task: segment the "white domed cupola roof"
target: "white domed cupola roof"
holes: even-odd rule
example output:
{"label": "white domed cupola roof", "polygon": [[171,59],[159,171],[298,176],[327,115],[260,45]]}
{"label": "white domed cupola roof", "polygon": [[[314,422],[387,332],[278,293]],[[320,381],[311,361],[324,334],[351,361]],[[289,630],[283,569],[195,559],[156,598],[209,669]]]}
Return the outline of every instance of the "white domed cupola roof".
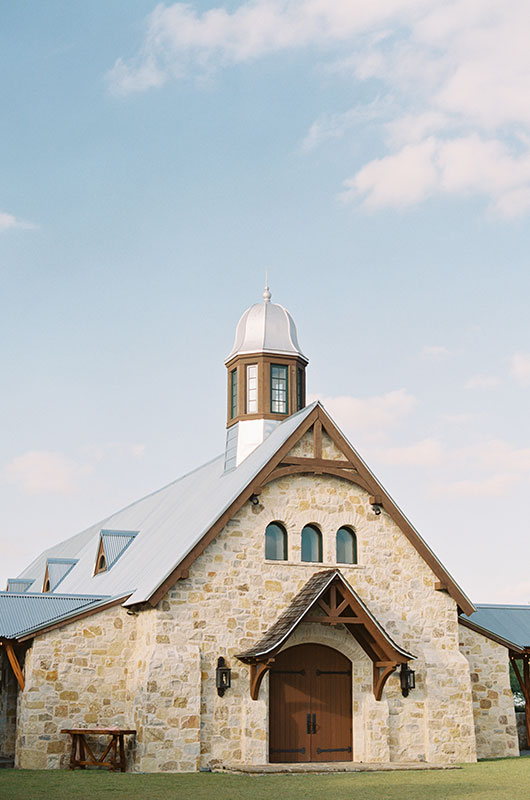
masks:
{"label": "white domed cupola roof", "polygon": [[290,313],[281,305],[271,303],[271,294],[267,285],[263,294],[263,302],[254,304],[244,312],[237,326],[234,345],[231,352],[225,361],[225,365],[237,355],[260,353],[266,353],[297,356],[307,363],[308,359],[301,351],[298,341],[296,326]]}

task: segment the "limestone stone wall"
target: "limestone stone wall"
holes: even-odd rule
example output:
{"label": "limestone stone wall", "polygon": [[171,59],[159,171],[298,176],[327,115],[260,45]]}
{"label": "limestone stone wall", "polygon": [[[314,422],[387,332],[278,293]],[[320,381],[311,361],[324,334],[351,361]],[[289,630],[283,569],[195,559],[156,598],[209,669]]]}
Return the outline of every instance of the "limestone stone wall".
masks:
{"label": "limestone stone wall", "polygon": [[175,634],[175,620],[171,625],[171,638],[163,626],[160,613],[153,609],[140,614],[131,614],[118,606],[35,638],[27,654],[25,666],[26,690],[19,694],[16,766],[24,768],[50,768],[67,765],[69,757],[70,738],[60,732],[62,728],[115,726],[137,729],[137,737],[127,739],[130,767],[142,771],[194,771],[198,768],[200,715],[200,668],[198,648]]}
{"label": "limestone stone wall", "polygon": [[[160,614],[168,620],[179,620],[178,631],[200,648],[202,669],[201,706],[201,767],[233,763],[264,763],[268,760],[267,681],[263,683],[258,701],[249,698],[249,668],[238,661],[236,655],[251,645],[269,628],[315,571],[337,566],[393,638],[416,656],[417,688],[406,699],[401,696],[397,675],[390,679],[380,702],[373,699],[371,665],[358,647],[353,662],[358,688],[354,692],[355,753],[365,760],[425,760],[435,763],[474,761],[476,756],[468,663],[459,651],[456,603],[445,593],[434,591],[436,577],[386,513],[376,516],[371,509],[366,492],[335,476],[294,475],[269,483],[261,493],[259,505],[246,504],[193,564],[188,579],[178,582],[160,605]],[[288,533],[288,562],[264,560],[264,532],[268,522],[282,521]],[[335,533],[342,524],[354,527],[358,540],[359,565],[336,565]],[[301,529],[310,522],[319,525],[323,535],[323,563],[301,563]],[[232,669],[232,688],[220,699],[215,692],[215,666],[219,655],[225,656]],[[308,436],[292,452],[299,456],[312,453],[312,437]],[[343,458],[332,442],[325,439],[327,457]],[[346,639],[352,638],[344,631],[339,649],[348,654]]]}
{"label": "limestone stone wall", "polygon": [[477,754],[479,758],[493,758],[519,755],[519,749],[513,695],[510,685],[508,649],[486,637],[460,624],[460,647],[469,664],[473,701],[474,722],[477,746]]}
{"label": "limestone stone wall", "polygon": [[4,647],[0,647],[0,757],[5,758],[13,759],[15,754],[17,690],[18,685],[9,663]]}
{"label": "limestone stone wall", "polygon": [[[61,726],[114,724],[137,728],[138,734],[130,750],[131,766],[138,771],[184,771],[230,764],[262,764],[268,762],[268,680],[264,679],[258,701],[249,697],[249,668],[236,658],[271,626],[310,577],[318,570],[337,566],[397,644],[415,655],[416,689],[403,699],[397,674],[388,680],[381,701],[374,700],[371,663],[346,629],[303,624],[285,646],[309,640],[339,648],[352,661],[354,758],[365,761],[426,761],[437,763],[474,761],[476,757],[469,665],[459,648],[456,604],[446,593],[435,591],[436,576],[385,512],[375,516],[365,491],[335,476],[292,475],[269,483],[261,492],[258,506],[247,502],[192,565],[187,579],[178,581],[156,607],[132,614],[118,606],[36,638],[26,660],[26,691],[20,700],[16,763],[24,767],[51,767],[65,764],[69,745],[59,732]],[[288,561],[265,561],[265,527],[271,521],[282,521],[288,533]],[[323,563],[301,563],[301,529],[310,522],[319,526],[323,537]],[[345,524],[354,528],[358,539],[358,565],[336,564],[336,530]],[[215,672],[218,656],[224,656],[232,670],[232,686],[221,699],[216,693]],[[325,434],[322,447],[326,458],[344,458]],[[310,434],[298,444],[292,455],[313,454]]]}
{"label": "limestone stone wall", "polygon": [[133,618],[129,617],[124,609],[118,606],[37,637],[26,654],[25,665],[26,691],[19,693],[16,756],[16,765],[22,768],[50,768],[65,765],[69,750],[69,737],[60,734],[61,727],[114,726],[131,727],[131,711],[127,687],[128,675],[134,664],[134,644],[136,635]]}

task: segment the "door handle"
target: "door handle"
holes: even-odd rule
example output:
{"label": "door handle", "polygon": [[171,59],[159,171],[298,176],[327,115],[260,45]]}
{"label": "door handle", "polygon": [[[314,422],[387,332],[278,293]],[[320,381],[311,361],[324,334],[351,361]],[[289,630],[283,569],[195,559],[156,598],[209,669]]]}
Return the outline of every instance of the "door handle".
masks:
{"label": "door handle", "polygon": [[312,731],[311,731],[314,735],[317,731],[316,730],[316,715],[314,712],[312,715]]}
{"label": "door handle", "polygon": [[311,734],[312,730],[311,729],[311,714],[309,713],[307,714],[306,723],[306,730],[307,734]]}

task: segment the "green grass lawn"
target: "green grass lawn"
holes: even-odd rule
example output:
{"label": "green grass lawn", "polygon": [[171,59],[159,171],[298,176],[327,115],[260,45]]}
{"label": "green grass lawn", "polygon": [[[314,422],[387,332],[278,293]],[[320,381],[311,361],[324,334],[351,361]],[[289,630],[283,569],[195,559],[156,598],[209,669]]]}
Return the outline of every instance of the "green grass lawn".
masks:
{"label": "green grass lawn", "polygon": [[0,770],[0,799],[5,800],[106,800],[172,800],[179,797],[197,800],[312,800],[418,800],[523,800],[530,797],[530,757],[515,759],[503,759],[465,766],[460,770],[414,772],[358,773],[339,773],[324,775],[283,775],[249,776],[202,773],[187,775],[163,774],[111,774],[105,771],[40,771]]}

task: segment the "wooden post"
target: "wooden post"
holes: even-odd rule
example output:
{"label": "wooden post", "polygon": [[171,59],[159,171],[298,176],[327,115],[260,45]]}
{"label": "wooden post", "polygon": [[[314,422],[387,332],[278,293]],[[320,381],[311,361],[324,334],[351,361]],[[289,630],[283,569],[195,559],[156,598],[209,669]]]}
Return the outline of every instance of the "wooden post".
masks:
{"label": "wooden post", "polygon": [[529,652],[524,652],[521,657],[523,662],[523,671],[522,675],[517,663],[515,654],[510,654],[510,661],[513,667],[514,672],[518,680],[525,702],[525,725],[526,731],[527,747],[530,747],[530,683]]}
{"label": "wooden post", "polygon": [[5,641],[4,644],[6,648],[7,655],[13,671],[20,687],[21,691],[24,691],[25,685],[24,677],[19,663],[15,653],[11,642]]}

